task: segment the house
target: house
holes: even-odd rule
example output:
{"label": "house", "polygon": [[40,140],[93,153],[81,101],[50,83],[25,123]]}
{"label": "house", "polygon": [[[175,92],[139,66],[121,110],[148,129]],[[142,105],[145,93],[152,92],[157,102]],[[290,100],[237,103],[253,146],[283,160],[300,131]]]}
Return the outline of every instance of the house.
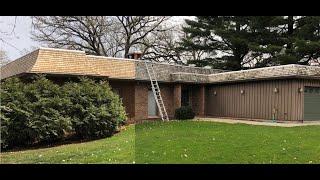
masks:
{"label": "house", "polygon": [[[284,122],[291,121],[309,121],[320,120],[320,67],[296,65],[287,65],[228,72],[222,70],[157,63],[152,63],[157,76],[163,100],[169,117],[173,118],[175,109],[181,106],[191,105],[197,116],[208,117],[225,117],[238,119],[263,120],[272,120]],[[87,55],[82,51],[46,48],[40,48],[6,65],[1,68],[1,80],[13,76],[27,76],[31,74],[45,74],[59,82],[68,77],[85,76],[107,79],[111,87],[122,99],[130,122],[155,118],[159,118],[159,114],[151,88],[149,76],[143,60],[118,58]],[[131,57],[139,57],[135,55]]]}

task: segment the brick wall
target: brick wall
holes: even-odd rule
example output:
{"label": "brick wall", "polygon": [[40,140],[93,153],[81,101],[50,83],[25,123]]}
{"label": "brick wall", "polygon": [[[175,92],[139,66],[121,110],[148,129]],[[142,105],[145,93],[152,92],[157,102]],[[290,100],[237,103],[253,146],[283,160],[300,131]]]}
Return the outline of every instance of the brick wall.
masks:
{"label": "brick wall", "polygon": [[175,84],[173,88],[173,109],[177,109],[177,108],[181,107],[181,84]]}
{"label": "brick wall", "polygon": [[172,119],[174,116],[174,110],[176,109],[172,108],[173,106],[173,85],[171,84],[159,84],[160,89],[163,101],[164,101],[164,103],[167,113],[169,117],[169,119]]}
{"label": "brick wall", "polygon": [[148,83],[144,83],[138,82],[135,84],[134,93],[134,102],[133,102],[135,105],[135,115],[134,117],[136,121],[141,120],[147,119],[148,117]]}
{"label": "brick wall", "polygon": [[128,119],[128,122],[132,122],[134,121],[135,109],[134,110],[135,106],[134,100],[135,101],[134,97],[135,93],[135,82],[125,81],[120,81],[110,80],[109,83],[113,90],[117,93],[119,93],[120,98],[121,97],[123,105],[124,105]]}
{"label": "brick wall", "polygon": [[[135,114],[134,118],[136,121],[148,119],[148,92],[150,85],[150,83],[145,82],[137,82],[135,85],[135,91],[134,95],[135,101],[134,103],[135,107]],[[173,100],[173,84],[159,84],[161,92],[162,97],[168,114],[169,118],[172,119],[174,115]],[[161,116],[158,113],[159,117]]]}

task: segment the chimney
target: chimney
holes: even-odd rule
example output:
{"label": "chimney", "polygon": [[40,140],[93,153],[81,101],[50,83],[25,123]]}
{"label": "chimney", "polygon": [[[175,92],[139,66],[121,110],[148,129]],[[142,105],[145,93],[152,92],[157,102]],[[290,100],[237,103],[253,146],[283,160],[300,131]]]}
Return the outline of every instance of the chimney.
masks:
{"label": "chimney", "polygon": [[139,51],[135,51],[133,52],[128,54],[128,58],[131,59],[135,59],[136,60],[141,59],[142,53]]}

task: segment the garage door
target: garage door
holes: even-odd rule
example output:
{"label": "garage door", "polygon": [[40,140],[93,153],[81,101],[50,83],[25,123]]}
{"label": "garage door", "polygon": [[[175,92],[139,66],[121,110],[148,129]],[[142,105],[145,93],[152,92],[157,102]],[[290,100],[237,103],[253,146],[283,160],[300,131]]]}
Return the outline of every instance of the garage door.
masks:
{"label": "garage door", "polygon": [[305,87],[304,96],[304,120],[314,121],[315,120],[319,120],[320,122],[320,87]]}

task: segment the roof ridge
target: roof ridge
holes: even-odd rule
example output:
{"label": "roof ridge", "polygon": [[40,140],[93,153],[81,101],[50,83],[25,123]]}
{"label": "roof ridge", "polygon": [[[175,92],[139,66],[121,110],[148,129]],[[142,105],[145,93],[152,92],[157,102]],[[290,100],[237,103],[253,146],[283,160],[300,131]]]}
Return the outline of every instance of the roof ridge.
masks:
{"label": "roof ridge", "polygon": [[85,51],[77,50],[63,49],[59,48],[55,48],[43,47],[39,47],[38,50],[44,50],[59,51],[64,51],[71,52],[80,53],[84,53],[85,55]]}

